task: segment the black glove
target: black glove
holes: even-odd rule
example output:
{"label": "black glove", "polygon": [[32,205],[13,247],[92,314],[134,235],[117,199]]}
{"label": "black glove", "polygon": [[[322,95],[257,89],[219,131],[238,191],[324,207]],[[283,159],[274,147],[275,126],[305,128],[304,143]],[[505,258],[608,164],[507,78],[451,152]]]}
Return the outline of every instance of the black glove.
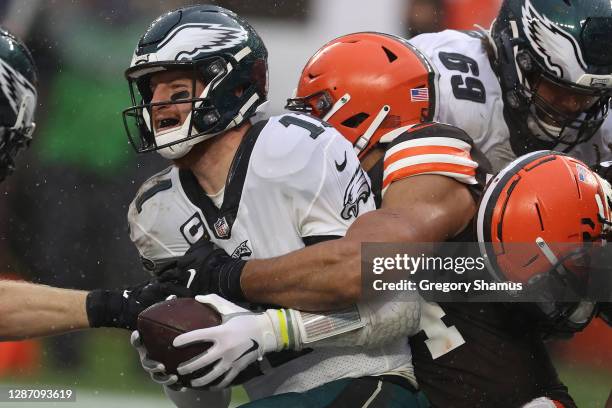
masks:
{"label": "black glove", "polygon": [[210,241],[199,241],[188,250],[183,257],[179,258],[175,268],[167,270],[159,276],[159,281],[182,285],[188,288],[196,295],[217,294],[232,302],[241,302],[246,301],[240,285],[240,278],[246,261],[230,257],[224,250],[217,247]]}
{"label": "black glove", "polygon": [[154,304],[164,300],[171,295],[179,297],[191,297],[195,295],[186,287],[168,282],[160,282],[152,280],[125,289],[111,290],[98,289],[92,291],[87,295],[86,308],[90,327],[114,327],[135,330],[138,315],[145,309]]}

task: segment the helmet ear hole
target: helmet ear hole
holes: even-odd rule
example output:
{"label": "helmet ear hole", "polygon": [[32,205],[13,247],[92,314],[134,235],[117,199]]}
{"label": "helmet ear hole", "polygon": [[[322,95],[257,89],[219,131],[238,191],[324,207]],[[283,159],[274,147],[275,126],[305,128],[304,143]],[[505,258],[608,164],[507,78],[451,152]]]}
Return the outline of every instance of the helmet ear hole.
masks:
{"label": "helmet ear hole", "polygon": [[359,112],[361,113],[356,114],[345,120],[341,123],[342,125],[343,126],[351,128],[355,128],[357,127],[367,119],[370,115],[364,112]]}

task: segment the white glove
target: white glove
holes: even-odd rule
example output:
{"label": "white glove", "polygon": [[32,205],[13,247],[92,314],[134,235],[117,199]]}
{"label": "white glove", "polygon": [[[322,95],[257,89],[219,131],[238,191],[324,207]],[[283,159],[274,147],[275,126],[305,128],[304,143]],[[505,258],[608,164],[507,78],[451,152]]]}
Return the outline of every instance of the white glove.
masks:
{"label": "white glove", "polygon": [[147,351],[142,342],[138,331],[133,331],[130,340],[132,346],[136,348],[140,358],[141,364],[145,371],[149,373],[153,381],[161,385],[168,386],[172,386],[176,384],[178,380],[178,376],[173,374],[166,374],[164,364],[150,359],[148,358]]}
{"label": "white glove", "polygon": [[269,310],[263,313],[253,313],[224,299],[216,294],[195,297],[199,303],[207,304],[218,311],[222,317],[222,324],[211,328],[194,330],[177,336],[173,342],[173,347],[181,347],[202,342],[209,342],[214,344],[206,351],[199,356],[179,364],[177,370],[180,375],[186,375],[215,363],[213,369],[207,374],[191,381],[191,387],[203,387],[218,379],[223,378],[220,382],[209,389],[217,390],[227,387],[238,374],[249,365],[257,360],[261,360],[266,353],[282,349],[282,345],[275,333],[274,322],[276,310]]}

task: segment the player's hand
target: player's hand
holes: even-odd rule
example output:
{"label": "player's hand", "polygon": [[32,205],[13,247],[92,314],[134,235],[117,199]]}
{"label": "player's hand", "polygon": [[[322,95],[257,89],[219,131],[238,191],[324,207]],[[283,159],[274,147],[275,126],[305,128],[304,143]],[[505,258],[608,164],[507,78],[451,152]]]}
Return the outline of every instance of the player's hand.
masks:
{"label": "player's hand", "polygon": [[178,381],[178,376],[173,374],[166,374],[164,364],[150,359],[147,354],[147,351],[142,342],[138,331],[136,330],[132,332],[130,340],[131,345],[136,349],[139,355],[141,364],[143,368],[150,376],[153,381],[161,385],[172,387],[176,385]]}
{"label": "player's hand", "polygon": [[217,294],[233,301],[243,301],[244,297],[240,285],[240,276],[246,261],[230,257],[226,252],[209,241],[201,240],[195,244],[178,260],[175,268],[169,269],[160,275],[160,282],[169,282],[187,287],[196,295]]}
{"label": "player's hand", "polygon": [[135,330],[137,317],[144,309],[173,295],[181,297],[189,297],[193,296],[192,292],[184,286],[175,284],[171,282],[159,282],[154,279],[128,288],[115,290],[105,290],[99,289],[89,292],[86,303],[87,314],[91,327],[114,327]]}
{"label": "player's hand", "polygon": [[195,330],[178,336],[173,341],[173,347],[181,347],[202,342],[209,342],[213,343],[209,349],[201,355],[186,362],[179,364],[177,370],[180,375],[189,374],[212,365],[212,370],[202,377],[191,380],[191,387],[200,387],[209,386],[212,382],[211,390],[217,390],[229,386],[234,378],[249,365],[257,360],[261,360],[266,352],[279,351],[279,344],[270,312],[260,313],[253,313],[216,295],[196,296],[196,300],[201,303],[207,304],[217,310],[222,318],[222,324],[211,328]]}

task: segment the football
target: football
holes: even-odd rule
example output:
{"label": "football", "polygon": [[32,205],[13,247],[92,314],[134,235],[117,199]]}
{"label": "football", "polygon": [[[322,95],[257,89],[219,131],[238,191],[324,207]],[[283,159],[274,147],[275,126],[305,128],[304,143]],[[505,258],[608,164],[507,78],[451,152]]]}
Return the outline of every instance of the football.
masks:
{"label": "football", "polygon": [[[218,312],[209,306],[198,302],[192,298],[177,298],[158,303],[144,310],[139,316],[137,322],[137,327],[144,345],[151,359],[163,363],[167,373],[177,374],[177,366],[182,363],[206,351],[213,344],[209,343],[199,343],[179,348],[175,348],[172,344],[173,340],[179,335],[193,330],[212,327],[221,324],[221,317]],[[206,373],[201,370],[188,375],[179,376],[179,380],[184,384],[188,384],[190,379],[202,376]]]}

